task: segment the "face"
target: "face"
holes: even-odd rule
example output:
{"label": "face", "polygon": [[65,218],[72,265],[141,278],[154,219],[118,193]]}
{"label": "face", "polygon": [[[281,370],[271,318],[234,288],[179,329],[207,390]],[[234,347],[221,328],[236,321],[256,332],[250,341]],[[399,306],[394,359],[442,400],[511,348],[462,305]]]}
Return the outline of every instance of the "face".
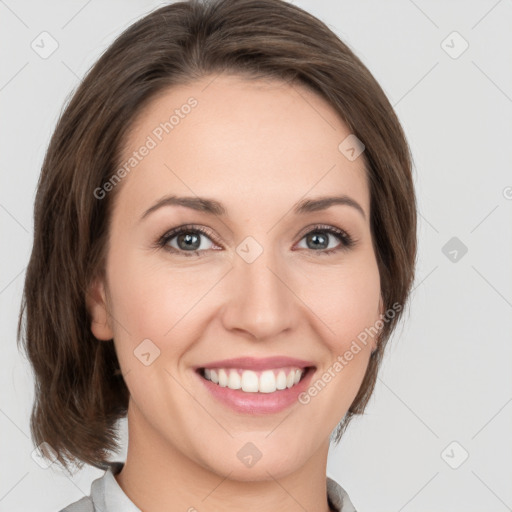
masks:
{"label": "face", "polygon": [[[370,340],[346,358],[359,334],[376,323],[381,312],[379,274],[370,231],[370,198],[363,157],[349,160],[337,147],[351,133],[329,104],[307,89],[274,81],[252,80],[223,75],[172,88],[152,101],[134,123],[124,149],[121,165],[127,162],[112,211],[105,281],[96,280],[91,287],[92,332],[101,341],[113,338],[123,375],[130,392],[129,428],[151,443],[156,457],[178,454],[204,469],[242,480],[268,479],[268,470],[275,478],[294,472],[327,451],[331,432],[345,414],[359,390],[375,342]],[[351,198],[328,205],[309,202],[323,197]]]}

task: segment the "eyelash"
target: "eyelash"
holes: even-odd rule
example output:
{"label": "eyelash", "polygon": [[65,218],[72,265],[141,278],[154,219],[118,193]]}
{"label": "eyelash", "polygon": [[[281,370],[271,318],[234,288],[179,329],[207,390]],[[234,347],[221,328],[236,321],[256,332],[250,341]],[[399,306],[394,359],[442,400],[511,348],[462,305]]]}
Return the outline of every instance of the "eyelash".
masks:
{"label": "eyelash", "polygon": [[[155,246],[174,254],[179,254],[188,257],[203,257],[206,250],[183,251],[167,245],[169,241],[183,233],[200,233],[208,238],[213,242],[219,245],[213,232],[207,228],[194,225],[185,225],[173,229],[167,232],[157,240]],[[312,233],[319,232],[325,232],[333,235],[341,241],[340,245],[334,248],[321,250],[305,249],[317,253],[323,256],[328,256],[338,252],[351,249],[358,241],[351,237],[347,232],[332,226],[318,224],[314,226],[302,236],[300,240]]]}

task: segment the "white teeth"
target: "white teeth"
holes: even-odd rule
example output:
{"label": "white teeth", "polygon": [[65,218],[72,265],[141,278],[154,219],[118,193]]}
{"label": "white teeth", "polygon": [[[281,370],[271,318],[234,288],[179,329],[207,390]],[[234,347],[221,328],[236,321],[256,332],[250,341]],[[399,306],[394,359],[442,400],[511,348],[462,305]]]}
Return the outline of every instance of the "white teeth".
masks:
{"label": "white teeth", "polygon": [[287,376],[286,383],[287,388],[290,388],[294,384],[295,372],[291,371]]}
{"label": "white teeth", "polygon": [[265,370],[261,375],[259,383],[259,391],[265,393],[270,393],[276,391],[276,378],[272,370]]}
{"label": "white teeth", "polygon": [[218,376],[219,381],[218,384],[222,387],[226,387],[228,383],[228,377],[226,371],[223,369],[219,369]]}
{"label": "white teeth", "polygon": [[248,392],[258,392],[258,377],[256,373],[249,370],[247,370],[242,373],[241,382],[241,387],[243,391]]}
{"label": "white teeth", "polygon": [[204,377],[214,383],[222,387],[227,387],[234,390],[240,390],[247,392],[273,393],[277,390],[283,390],[298,384],[305,370],[298,368],[287,368],[261,371],[257,372],[251,370],[227,369],[219,368],[221,369],[204,369]]}
{"label": "white teeth", "polygon": [[230,370],[229,375],[228,383],[227,387],[231,389],[239,389],[242,387],[241,378],[239,374],[236,370]]}
{"label": "white teeth", "polygon": [[277,376],[276,383],[276,387],[278,390],[282,390],[286,388],[286,375],[284,371],[282,370],[280,370]]}

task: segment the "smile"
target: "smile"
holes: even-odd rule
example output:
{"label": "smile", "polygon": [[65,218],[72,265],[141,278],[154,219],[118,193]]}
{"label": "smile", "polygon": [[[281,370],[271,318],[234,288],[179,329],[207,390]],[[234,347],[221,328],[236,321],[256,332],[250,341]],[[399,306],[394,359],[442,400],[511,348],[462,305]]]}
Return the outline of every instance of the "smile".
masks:
{"label": "smile", "polygon": [[299,383],[306,371],[306,368],[290,367],[280,367],[282,368],[269,369],[262,371],[256,371],[243,369],[229,368],[204,368],[200,370],[200,374],[207,380],[221,387],[226,387],[233,390],[240,390],[247,393],[270,393],[291,388]]}

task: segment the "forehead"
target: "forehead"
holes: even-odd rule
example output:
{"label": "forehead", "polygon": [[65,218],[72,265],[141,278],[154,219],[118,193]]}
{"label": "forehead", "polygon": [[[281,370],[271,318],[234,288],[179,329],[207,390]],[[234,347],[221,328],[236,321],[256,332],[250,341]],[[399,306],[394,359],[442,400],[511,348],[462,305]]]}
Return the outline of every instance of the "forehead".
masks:
{"label": "forehead", "polygon": [[222,75],[215,77],[206,77],[192,84],[175,86],[159,93],[140,113],[131,128],[121,155],[121,166],[132,159],[133,167],[123,180],[120,200],[139,212],[156,198],[169,193],[214,197],[239,208],[261,207],[262,201],[278,204],[295,204],[301,197],[338,193],[351,195],[368,213],[369,209],[369,195],[366,178],[364,156],[351,161],[337,147],[351,132],[333,108],[322,98],[303,87],[273,80],[250,80],[239,76]]}

